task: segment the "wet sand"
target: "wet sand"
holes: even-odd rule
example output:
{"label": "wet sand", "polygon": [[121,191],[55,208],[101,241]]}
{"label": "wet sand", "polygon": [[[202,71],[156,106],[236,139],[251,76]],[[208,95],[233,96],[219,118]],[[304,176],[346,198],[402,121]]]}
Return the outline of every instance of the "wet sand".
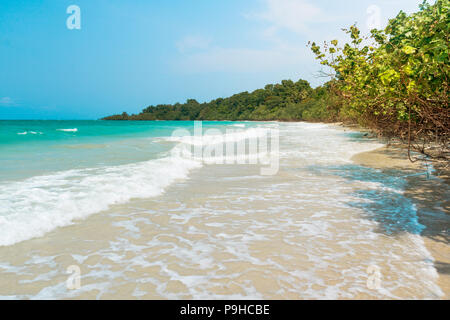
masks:
{"label": "wet sand", "polygon": [[[147,199],[135,199],[124,205],[119,205],[48,233],[44,236],[0,248],[0,298],[43,299],[324,299],[440,299],[449,295],[447,278],[448,242],[439,242],[438,226],[430,227],[430,235],[423,237],[408,233],[389,234],[380,229],[387,224],[372,212],[394,197],[402,204],[407,198],[382,184],[360,178],[361,174],[377,175],[381,173],[358,167],[355,163],[390,167],[394,162],[382,151],[362,153],[349,162],[348,155],[361,148],[360,141],[350,141],[329,128],[291,124],[282,131],[280,170],[275,176],[260,176],[259,167],[247,165],[209,165],[191,172],[189,179],[180,180],[168,187],[162,195]],[[78,266],[81,272],[81,288],[74,290],[67,289],[67,267]],[[368,284],[370,266],[380,267],[382,275],[381,288],[371,288]],[[382,201],[377,204],[377,198],[361,199],[360,191],[381,196]],[[404,169],[400,159],[395,159],[394,164]],[[375,149],[369,142],[364,148]],[[417,172],[416,167],[407,172]]]}
{"label": "wet sand", "polygon": [[406,175],[411,175],[408,179],[408,183],[405,195],[415,200],[420,220],[427,228],[422,235],[425,245],[435,260],[434,265],[439,274],[438,284],[445,294],[443,299],[450,300],[450,227],[448,220],[442,221],[438,217],[427,215],[426,208],[437,208],[450,215],[450,193],[447,179],[427,179],[427,174],[419,175],[426,172],[426,168],[419,162],[413,163],[407,159],[407,151],[403,148],[395,147],[384,147],[373,151],[361,153],[354,156],[352,160],[356,163],[366,166],[383,169],[395,169],[404,171]]}

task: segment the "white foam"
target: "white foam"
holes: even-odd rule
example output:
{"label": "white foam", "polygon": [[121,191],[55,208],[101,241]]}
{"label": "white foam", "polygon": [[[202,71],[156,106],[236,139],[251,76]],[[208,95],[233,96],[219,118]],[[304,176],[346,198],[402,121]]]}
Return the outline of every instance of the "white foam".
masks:
{"label": "white foam", "polygon": [[38,176],[22,181],[0,184],[0,246],[11,245],[35,237],[39,237],[56,228],[71,224],[76,219],[81,219],[98,212],[108,209],[111,205],[125,203],[134,198],[146,198],[156,196],[164,192],[165,188],[178,179],[186,178],[190,170],[201,166],[200,162],[192,160],[174,157],[168,157],[134,164],[94,169],[72,170],[44,176]]}
{"label": "white foam", "polygon": [[29,134],[36,135],[41,135],[44,133],[40,132],[30,131],[26,131],[24,132],[20,132],[16,134],[21,135],[25,135]]}
{"label": "white foam", "polygon": [[252,128],[245,130],[232,129],[227,133],[226,131],[222,134],[208,134],[208,130],[206,130],[206,134],[199,136],[190,136],[172,137],[164,138],[164,140],[172,142],[178,142],[184,144],[196,146],[201,146],[227,143],[238,142],[243,140],[262,137],[268,135],[268,128],[259,127],[257,128]]}
{"label": "white foam", "polygon": [[[370,141],[349,139],[334,127],[322,124],[280,124],[283,162],[282,172],[288,179],[268,181],[258,176],[234,176],[219,180],[224,184],[241,178],[250,181],[223,194],[213,194],[202,206],[179,204],[179,208],[164,210],[145,208],[151,215],[171,216],[167,228],[158,228],[158,233],[145,244],[136,245],[124,238],[126,234],[144,234],[138,222],[146,222],[146,216],[127,214],[129,220],[116,222],[112,225],[123,228],[121,236],[98,254],[122,266],[115,272],[108,271],[107,265],[97,264],[86,276],[99,281],[82,287],[82,292],[96,288],[101,293],[110,292],[113,280],[126,278],[123,270],[130,266],[160,266],[159,274],[140,279],[140,284],[152,283],[162,298],[179,299],[188,294],[195,299],[220,298],[224,299],[267,298],[264,292],[258,292],[251,282],[239,280],[246,272],[236,272],[212,253],[227,252],[227,262],[241,262],[253,265],[255,270],[266,270],[281,285],[278,294],[292,294],[311,299],[351,299],[361,294],[380,299],[400,299],[398,291],[411,292],[407,298],[437,298],[442,296],[442,290],[436,285],[437,273],[432,263],[433,258],[427,250],[420,236],[406,234],[390,237],[378,232],[379,222],[367,218],[362,208],[350,207],[349,203],[369,201],[354,194],[354,190],[382,190],[400,197],[403,192],[402,188],[388,187],[378,182],[351,180],[332,175],[317,175],[309,166],[327,167],[349,163],[353,154],[377,148],[382,145]],[[39,235],[46,232],[42,225],[48,222],[52,228],[72,221],[64,218],[76,219],[78,212],[84,210],[83,216],[114,203],[121,203],[132,197],[145,197],[158,194],[177,177],[185,177],[191,168],[199,167],[200,163],[175,156],[127,166],[64,172],[56,175],[27,180],[8,189],[0,185],[0,203],[8,204],[17,214],[9,217],[10,224],[4,228],[0,221],[0,242],[7,229],[22,226],[24,231]],[[262,256],[256,255],[252,244],[267,244],[273,235],[281,237],[286,246]],[[370,264],[382,267],[382,286],[378,291],[367,288],[367,268]],[[61,284],[41,290],[35,298],[59,298],[73,295]],[[210,291],[224,280],[241,288],[243,293],[218,294]],[[159,276],[180,281],[188,288],[188,292],[171,293],[165,280],[158,280]],[[175,260],[176,264],[204,271],[200,274],[179,273],[170,266]],[[201,144],[223,142],[224,137],[216,136],[193,142]],[[339,284],[329,284],[327,276],[330,270],[339,275]],[[27,219],[26,208],[37,210],[26,224],[19,224]],[[145,286],[138,286],[134,291],[135,296],[140,296],[146,291]],[[71,255],[79,264],[86,260],[87,255]],[[26,272],[7,265],[0,265],[0,269]],[[176,142],[192,143],[185,136]],[[280,258],[295,257],[285,264]],[[47,210],[44,204],[56,206]],[[33,262],[42,265],[41,258]],[[25,186],[23,194],[17,191]],[[256,218],[260,212],[263,218]],[[194,225],[186,225],[193,220]],[[203,237],[190,237],[197,234]]]}
{"label": "white foam", "polygon": [[280,153],[281,157],[288,158],[298,158],[303,160],[307,164],[318,165],[329,164],[333,165],[347,163],[352,163],[351,158],[359,153],[372,151],[385,146],[377,141],[365,140],[352,140],[345,136],[342,131],[328,124],[314,123],[290,123],[282,125],[283,131],[282,137],[287,144],[292,146],[292,148],[287,148]]}
{"label": "white foam", "polygon": [[57,131],[68,132],[78,132],[78,129],[76,128],[72,128],[74,129],[57,129]]}

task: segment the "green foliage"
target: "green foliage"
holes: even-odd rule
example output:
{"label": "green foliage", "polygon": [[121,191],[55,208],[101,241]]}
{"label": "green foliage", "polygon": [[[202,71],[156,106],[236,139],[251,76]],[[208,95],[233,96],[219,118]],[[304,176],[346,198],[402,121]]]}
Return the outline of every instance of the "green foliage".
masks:
{"label": "green foliage", "polygon": [[341,117],[354,120],[388,134],[399,135],[410,134],[412,126],[415,133],[438,132],[447,137],[450,125],[448,107],[449,51],[448,37],[450,33],[449,0],[437,0],[435,4],[431,5],[424,1],[418,12],[410,15],[400,12],[395,18],[390,20],[385,30],[372,30],[369,37],[362,38],[359,30],[355,25],[343,30],[350,36],[350,42],[339,48],[336,40],[326,43],[322,48],[314,43],[311,44],[311,49],[324,66],[330,67],[334,72],[337,93],[340,97],[342,107],[339,112]]}
{"label": "green foliage", "polygon": [[129,116],[125,113],[104,118],[106,120],[251,120],[262,121],[271,120],[294,121],[302,120],[319,121],[332,120],[334,113],[327,110],[327,100],[330,96],[326,86],[313,89],[307,81],[301,80],[294,82],[290,80],[284,80],[279,84],[267,84],[264,89],[259,89],[252,92],[243,92],[227,98],[219,98],[207,103],[199,103],[195,100],[190,99],[184,104],[150,106],[144,109],[141,114]]}

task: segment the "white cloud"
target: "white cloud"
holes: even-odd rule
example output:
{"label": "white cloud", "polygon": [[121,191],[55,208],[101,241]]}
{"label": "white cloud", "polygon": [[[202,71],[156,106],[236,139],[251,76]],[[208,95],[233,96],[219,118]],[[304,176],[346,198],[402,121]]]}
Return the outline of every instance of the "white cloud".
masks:
{"label": "white cloud", "polygon": [[[259,73],[269,72],[290,73],[294,70],[303,70],[309,74],[309,66],[306,66],[305,61],[310,61],[314,57],[306,46],[307,41],[301,35],[311,35],[311,23],[323,22],[328,19],[321,9],[313,5],[307,0],[262,0],[263,8],[257,9],[252,13],[243,15],[245,18],[255,22],[259,21],[264,23],[259,33],[262,41],[258,47],[237,47],[211,46],[212,40],[199,36],[187,36],[176,44],[179,51],[182,55],[175,64],[175,68],[179,71],[190,73],[219,72],[234,72],[239,73],[252,72]],[[281,31],[289,31],[294,38],[287,39],[279,35]]]}
{"label": "white cloud", "polygon": [[178,67],[186,72],[192,73],[203,72],[264,72],[277,71],[284,68],[294,67],[299,66],[302,57],[307,53],[307,49],[297,48],[281,48],[281,47],[269,49],[231,48],[226,48],[217,47],[188,55],[180,61]]}
{"label": "white cloud", "polygon": [[[236,37],[240,45],[225,45],[218,39],[214,39],[214,45],[209,39],[199,36],[193,36],[187,37],[176,43],[180,53],[172,65],[177,72],[188,73],[205,73],[209,72],[238,73],[247,73],[252,72],[262,74],[266,72],[272,72],[286,78],[294,74],[318,84],[325,80],[314,76],[322,69],[315,59],[310,49],[306,47],[308,40],[320,43],[334,39],[339,40],[340,45],[349,41],[348,36],[340,29],[356,22],[365,29],[366,20],[371,18],[378,23],[378,16],[373,16],[373,10],[367,10],[373,2],[369,0],[364,0],[357,3],[351,0],[341,1],[288,0],[259,0],[259,5],[250,12],[242,15],[251,26],[249,29],[236,31]],[[392,17],[409,2],[417,2],[422,0],[400,0],[393,6],[394,0],[376,0],[377,5],[383,10],[379,13],[382,22],[388,17]],[[247,45],[242,45],[246,39],[250,39]],[[229,28],[232,33],[235,28]]]}
{"label": "white cloud", "polygon": [[191,35],[185,37],[176,43],[176,46],[179,51],[183,53],[189,51],[208,48],[211,42],[211,39],[196,35]]}
{"label": "white cloud", "polygon": [[277,30],[286,30],[300,34],[308,34],[311,28],[307,25],[313,22],[318,22],[326,20],[326,17],[320,8],[315,6],[306,0],[264,0],[265,8],[263,12],[252,13],[245,15],[249,19],[254,19],[268,22],[270,25],[267,32],[273,33]]}

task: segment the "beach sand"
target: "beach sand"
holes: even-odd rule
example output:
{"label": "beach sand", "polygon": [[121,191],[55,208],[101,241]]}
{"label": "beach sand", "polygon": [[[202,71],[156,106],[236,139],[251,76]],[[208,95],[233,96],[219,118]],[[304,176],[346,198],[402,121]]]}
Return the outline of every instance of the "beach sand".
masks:
{"label": "beach sand", "polygon": [[[360,179],[359,173],[380,174],[354,165],[358,163],[370,167],[398,168],[409,174],[420,172],[421,168],[412,166],[396,151],[382,149],[356,155],[352,162],[342,158],[338,167],[333,166],[336,158],[353,147],[360,148],[359,141],[349,142],[347,137],[340,137],[333,130],[314,125],[290,124],[283,132],[281,148],[280,171],[275,176],[260,176],[259,167],[247,165],[209,165],[193,171],[188,179],[178,181],[167,188],[162,195],[147,199],[134,199],[127,204],[111,206],[109,210],[92,215],[71,225],[54,230],[41,237],[0,248],[0,298],[77,299],[367,299],[447,299],[450,292],[448,285],[449,248],[444,225],[422,213],[421,206],[449,205],[443,202],[423,200],[416,194],[418,211],[428,231],[423,236],[407,233],[387,234],[374,211],[391,198],[391,191],[382,184]],[[81,288],[73,291],[67,288],[67,267],[78,266],[81,272]],[[426,190],[437,197],[447,197],[430,191],[435,182],[428,185],[419,177],[411,177],[409,192]],[[382,272],[381,288],[368,286],[369,268],[377,266]],[[354,194],[362,191],[368,196],[381,195],[381,203],[366,201]],[[393,196],[400,204],[408,200],[394,191]],[[309,136],[301,136],[298,126],[305,131],[310,130]],[[358,178],[352,178],[355,169]]]}
{"label": "beach sand", "polygon": [[448,182],[444,179],[427,179],[427,175],[416,175],[425,172],[423,165],[419,162],[413,163],[407,158],[407,152],[404,148],[392,147],[384,147],[373,151],[356,154],[352,159],[356,163],[374,168],[387,169],[399,169],[410,175],[406,191],[406,195],[414,200],[416,204],[420,222],[427,227],[422,237],[427,248],[434,258],[434,265],[439,274],[438,284],[445,294],[443,299],[450,300],[450,238],[449,231],[450,225],[433,216],[429,216],[423,211],[429,208],[437,207],[448,214],[450,214],[450,196]]}

